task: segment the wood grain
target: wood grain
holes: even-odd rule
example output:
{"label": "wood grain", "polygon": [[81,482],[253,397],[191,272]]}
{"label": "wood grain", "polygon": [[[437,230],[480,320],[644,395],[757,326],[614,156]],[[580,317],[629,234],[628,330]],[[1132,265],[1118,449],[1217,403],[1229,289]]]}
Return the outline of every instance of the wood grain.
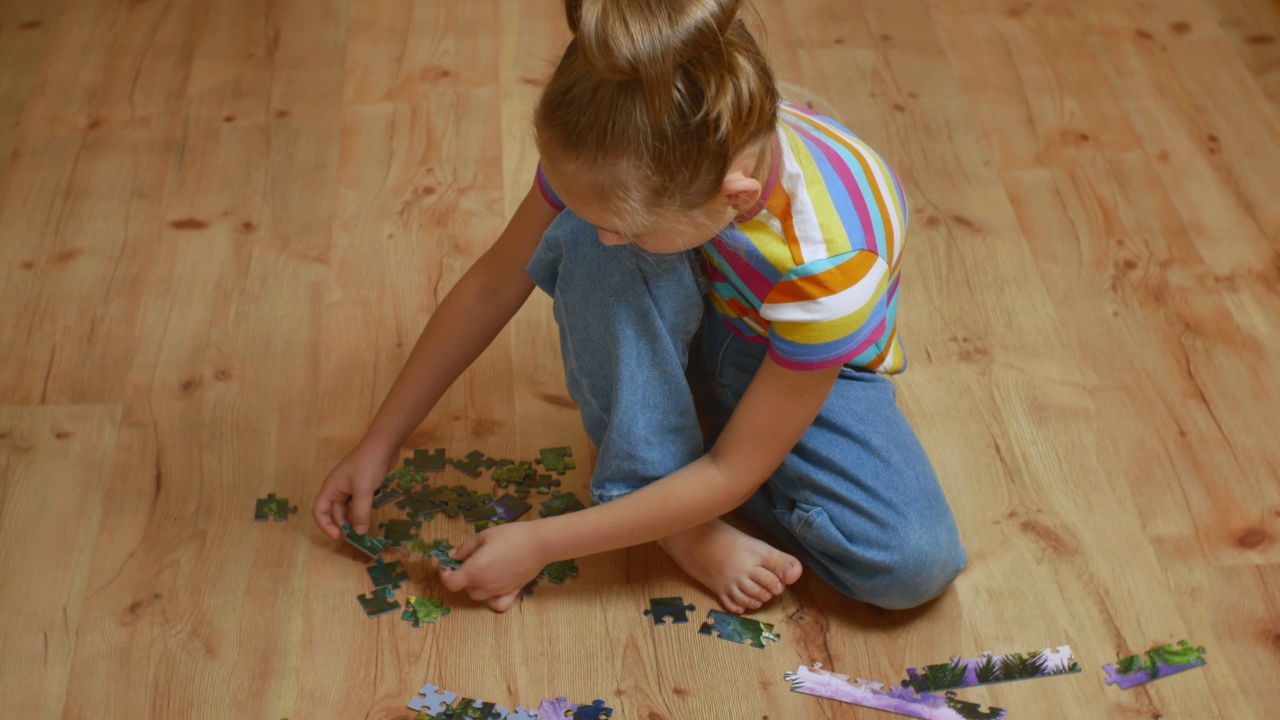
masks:
{"label": "wood grain", "polygon": [[[837,116],[897,169],[913,209],[900,314],[911,370],[898,381],[900,402],[935,462],[971,557],[954,589],[920,610],[889,613],[847,601],[811,575],[757,617],[775,623],[783,641],[761,652],[697,635],[711,600],[653,545],[579,560],[581,576],[561,588],[545,584],[502,617],[455,596],[442,622],[418,630],[394,617],[366,620],[353,599],[369,586],[361,556],[322,537],[307,515],[317,484],[358,439],[431,313],[528,191],[536,161],[531,111],[569,35],[558,2],[411,0],[61,0],[0,3],[0,464],[0,567],[5,573],[0,691],[23,717],[218,717],[411,718],[405,704],[425,682],[512,707],[558,696],[605,699],[620,718],[870,717],[873,713],[788,692],[781,675],[805,662],[892,684],[909,668],[960,656],[1072,644],[1083,674],[965,691],[964,697],[1032,718],[1272,718],[1280,693],[1268,678],[1280,671],[1280,381],[1280,204],[1280,11],[1268,0],[854,0],[789,0],[761,5],[757,24],[787,92]],[[579,460],[563,486],[585,498],[591,452],[566,389],[550,300],[538,292],[406,443],[516,458],[568,443]],[[1102,663],[1182,637],[1209,648],[1207,668],[1126,693],[1103,684]],[[699,607],[690,625],[656,628],[640,614],[650,596],[682,595]],[[272,491],[301,506],[289,523],[252,523],[252,501]],[[472,531],[459,520],[436,519],[423,534],[460,541]],[[439,580],[413,560],[411,592],[441,597]],[[490,490],[450,469],[444,479]]]}

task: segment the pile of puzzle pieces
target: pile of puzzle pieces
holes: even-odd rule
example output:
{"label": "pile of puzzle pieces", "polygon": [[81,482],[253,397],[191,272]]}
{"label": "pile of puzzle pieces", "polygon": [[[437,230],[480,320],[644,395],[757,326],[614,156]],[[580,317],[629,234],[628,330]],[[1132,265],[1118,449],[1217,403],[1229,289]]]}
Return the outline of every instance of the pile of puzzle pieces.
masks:
{"label": "pile of puzzle pieces", "polygon": [[[452,518],[461,517],[478,532],[493,526],[517,521],[533,508],[526,499],[533,491],[548,496],[539,514],[545,518],[585,509],[585,505],[571,492],[559,492],[560,480],[547,473],[539,473],[535,465],[561,475],[575,467],[570,447],[540,449],[538,459],[527,461],[491,458],[479,451],[472,451],[460,459],[450,458],[442,447],[432,450],[419,449],[403,460],[403,466],[388,474],[373,496],[375,509],[393,504],[406,515],[379,523],[380,534],[360,535],[343,525],[345,540],[375,561],[368,571],[375,587],[369,594],[358,596],[359,603],[370,618],[395,611],[402,606],[393,594],[408,577],[399,561],[384,563],[379,556],[390,547],[433,560],[443,567],[457,569],[461,564],[448,556],[453,547],[447,540],[426,541],[420,534],[424,524],[441,515]],[[489,470],[496,487],[508,490],[502,495],[475,492],[463,485],[431,485],[428,476],[444,472],[449,466],[476,480]],[[410,597],[401,618],[417,627],[433,623],[450,612],[439,599]],[[569,560],[550,564],[521,591],[524,596],[531,595],[540,578],[558,585],[579,574],[575,561]],[[256,507],[255,520],[288,513],[287,502],[270,495]]]}
{"label": "pile of puzzle pieces", "polygon": [[563,695],[553,700],[545,700],[535,708],[522,706],[512,710],[502,707],[497,707],[494,703],[462,697],[455,693],[427,684],[419,690],[418,695],[408,703],[408,708],[418,713],[415,720],[546,720],[568,718],[575,720],[606,720],[612,717],[612,709],[604,705],[604,700],[596,700],[589,704],[581,705],[569,702]]}

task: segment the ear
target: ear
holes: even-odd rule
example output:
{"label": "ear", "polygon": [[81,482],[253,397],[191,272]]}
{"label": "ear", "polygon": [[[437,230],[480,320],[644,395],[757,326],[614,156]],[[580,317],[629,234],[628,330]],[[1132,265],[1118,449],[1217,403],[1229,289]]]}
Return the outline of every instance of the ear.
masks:
{"label": "ear", "polygon": [[738,172],[733,172],[725,180],[721,189],[721,195],[730,207],[734,208],[738,214],[746,212],[755,206],[762,193],[762,187],[756,179]]}

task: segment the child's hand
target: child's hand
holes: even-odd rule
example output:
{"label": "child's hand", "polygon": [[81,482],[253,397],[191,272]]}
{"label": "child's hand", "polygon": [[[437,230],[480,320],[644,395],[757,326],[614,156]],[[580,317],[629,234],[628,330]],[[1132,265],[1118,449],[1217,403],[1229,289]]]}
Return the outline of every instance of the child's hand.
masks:
{"label": "child's hand", "polygon": [[511,606],[522,588],[539,574],[548,562],[540,550],[538,521],[500,525],[484,530],[451,552],[450,556],[465,563],[457,570],[440,569],[440,577],[445,588],[452,592],[466,591],[473,600],[485,601],[493,611],[504,612]]}
{"label": "child's hand", "polygon": [[317,495],[313,509],[313,516],[325,534],[336,540],[342,537],[341,526],[350,524],[361,535],[366,534],[369,528],[373,493],[382,482],[394,452],[362,445],[357,447],[332,470]]}

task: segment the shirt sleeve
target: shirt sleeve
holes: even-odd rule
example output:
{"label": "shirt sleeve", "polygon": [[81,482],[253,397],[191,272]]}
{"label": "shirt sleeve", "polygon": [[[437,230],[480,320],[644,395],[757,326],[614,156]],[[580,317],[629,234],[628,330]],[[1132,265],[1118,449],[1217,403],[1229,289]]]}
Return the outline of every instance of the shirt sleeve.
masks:
{"label": "shirt sleeve", "polygon": [[566,207],[553,190],[547,180],[541,164],[539,162],[536,171],[535,183],[546,202],[554,209],[560,212],[564,211]]}
{"label": "shirt sleeve", "polygon": [[859,250],[805,263],[789,271],[770,291],[762,304],[760,316],[769,321],[770,356],[780,365],[795,370],[817,370],[840,365],[849,365],[875,371],[897,372],[902,359],[896,341],[895,317],[897,280],[885,259],[872,251]]}

